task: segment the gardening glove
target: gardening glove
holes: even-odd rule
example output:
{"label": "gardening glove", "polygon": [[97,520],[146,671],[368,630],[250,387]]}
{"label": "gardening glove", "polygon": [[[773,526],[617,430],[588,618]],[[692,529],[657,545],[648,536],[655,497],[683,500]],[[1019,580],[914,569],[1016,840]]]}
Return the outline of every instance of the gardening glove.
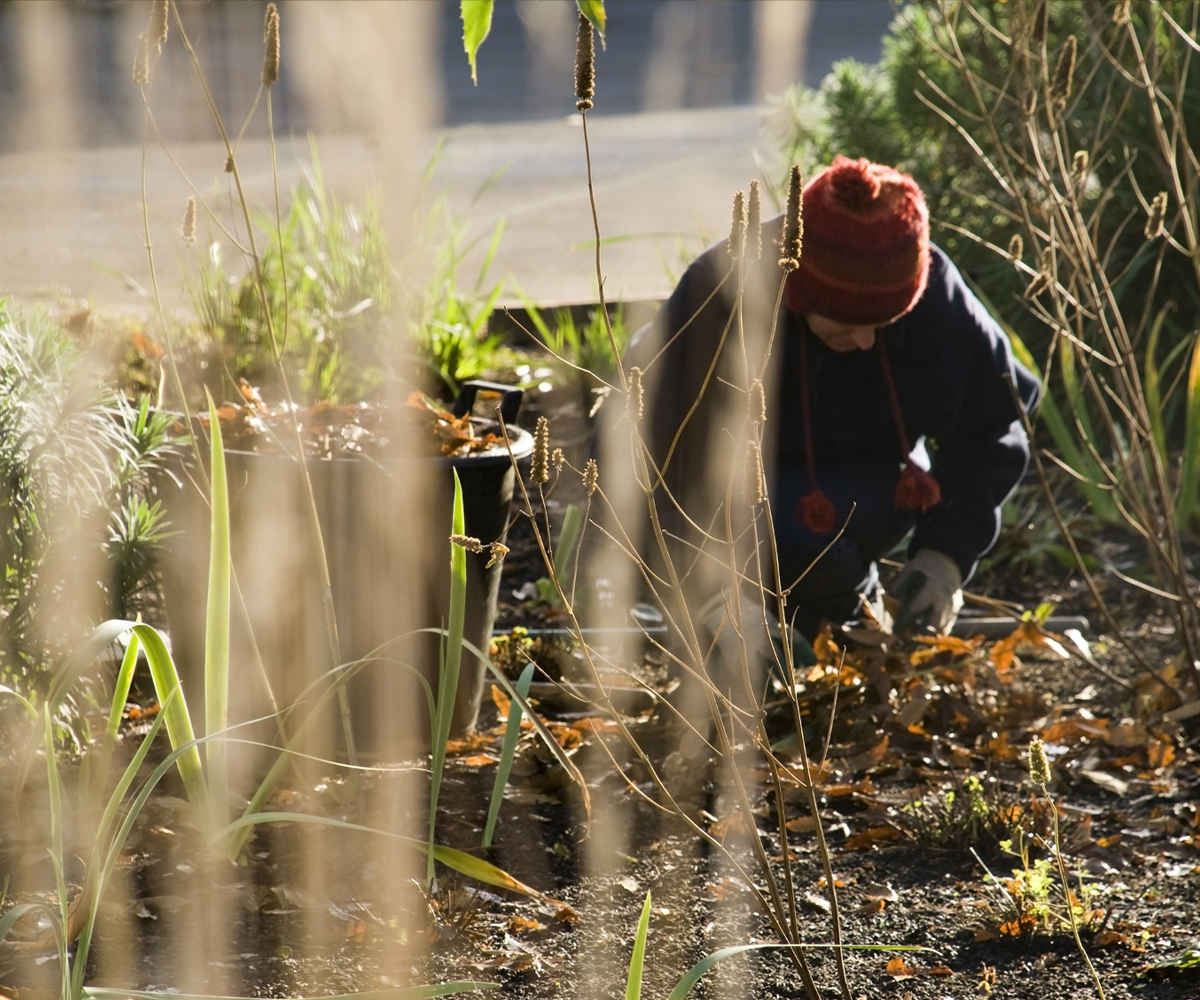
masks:
{"label": "gardening glove", "polygon": [[963,604],[961,572],[956,562],[946,554],[930,549],[921,549],[908,561],[894,582],[891,596],[902,604],[895,617],[894,631],[897,635],[909,630],[920,631],[931,629],[938,634],[945,634],[955,620]]}
{"label": "gardening glove", "polygon": [[[705,651],[717,640],[713,660],[719,660],[729,669],[741,663],[740,645],[742,641],[734,627],[729,592],[723,589],[702,607],[697,617],[700,640]],[[752,665],[765,661],[773,666],[783,663],[782,635],[778,621],[770,611],[766,611],[765,622],[762,605],[740,595],[740,609],[743,633],[749,660]],[[791,634],[793,657],[796,665],[811,666],[818,661],[811,645],[803,636],[793,630]]]}

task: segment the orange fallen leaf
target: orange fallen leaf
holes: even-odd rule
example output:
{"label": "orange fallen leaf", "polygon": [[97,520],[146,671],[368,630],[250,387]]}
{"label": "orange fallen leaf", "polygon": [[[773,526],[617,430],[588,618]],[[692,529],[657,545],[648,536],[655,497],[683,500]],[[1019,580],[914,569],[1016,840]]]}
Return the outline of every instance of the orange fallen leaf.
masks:
{"label": "orange fallen leaf", "polygon": [[511,705],[511,700],[503,690],[497,684],[491,684],[491,698],[499,716],[503,719],[507,719]]}
{"label": "orange fallen leaf", "polygon": [[869,900],[854,911],[858,914],[863,915],[875,914],[882,912],[885,908],[886,904],[884,898],[875,898]]}
{"label": "orange fallen leaf", "polygon": [[843,846],[845,850],[855,850],[872,849],[882,844],[899,842],[903,840],[903,834],[894,827],[886,825],[872,827],[849,838]]}
{"label": "orange fallen leaf", "polygon": [[494,758],[486,754],[476,754],[458,759],[458,763],[464,766],[475,768],[485,767],[497,762]]}
{"label": "orange fallen leaf", "polygon": [[510,933],[523,933],[536,931],[542,929],[543,925],[535,919],[526,917],[518,914],[511,917],[508,922],[507,927]]}
{"label": "orange fallen leaf", "polygon": [[917,969],[906,964],[903,958],[896,956],[888,961],[885,970],[886,974],[894,978],[899,979],[911,978],[917,974]]}

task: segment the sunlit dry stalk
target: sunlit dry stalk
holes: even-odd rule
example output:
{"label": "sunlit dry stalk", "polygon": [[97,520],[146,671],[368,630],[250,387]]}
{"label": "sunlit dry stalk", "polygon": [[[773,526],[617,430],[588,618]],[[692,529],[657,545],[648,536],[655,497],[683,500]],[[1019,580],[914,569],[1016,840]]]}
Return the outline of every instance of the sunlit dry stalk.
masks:
{"label": "sunlit dry stalk", "polygon": [[590,497],[595,493],[598,485],[598,464],[594,458],[589,458],[584,467],[582,475],[582,484],[586,494]]}
{"label": "sunlit dry stalk", "polygon": [[630,369],[629,375],[627,407],[630,418],[635,424],[642,419],[644,403],[643,399],[642,372],[641,368],[635,366]]}
{"label": "sunlit dry stalk", "polygon": [[751,383],[748,397],[749,401],[748,412],[751,420],[760,424],[765,423],[767,419],[767,413],[764,387],[761,379],[755,378]]}
{"label": "sunlit dry stalk", "polygon": [[1087,151],[1081,149],[1075,153],[1072,160],[1071,173],[1071,181],[1074,188],[1080,188],[1087,176],[1089,163],[1089,155]]}
{"label": "sunlit dry stalk", "polygon": [[1047,271],[1043,270],[1036,275],[1026,288],[1023,296],[1027,299],[1033,299],[1045,291],[1049,286],[1052,280],[1051,274]]}
{"label": "sunlit dry stalk", "polygon": [[1168,202],[1168,196],[1166,191],[1161,191],[1153,199],[1150,206],[1144,232],[1146,239],[1151,240],[1156,239],[1164,233],[1164,223]]}
{"label": "sunlit dry stalk", "polygon": [[592,109],[595,90],[595,67],[594,34],[591,22],[580,12],[578,22],[575,64],[575,84],[576,108],[581,111]]}
{"label": "sunlit dry stalk", "polygon": [[1130,14],[1131,0],[1120,0],[1113,12],[1112,20],[1115,25],[1122,26],[1130,22]]}
{"label": "sunlit dry stalk", "polygon": [[144,32],[139,34],[133,71],[133,79],[136,84],[141,85],[148,84],[150,75],[149,60],[149,44],[147,34]]}
{"label": "sunlit dry stalk", "polygon": [[766,483],[762,460],[761,448],[757,440],[750,440],[746,462],[745,499],[748,504],[753,507],[762,504],[766,498]]}
{"label": "sunlit dry stalk", "polygon": [[195,241],[196,237],[195,227],[196,221],[196,201],[195,197],[189,197],[185,209],[181,231],[182,238],[189,245]]}
{"label": "sunlit dry stalk", "polygon": [[168,38],[168,22],[169,0],[154,0],[148,31],[148,38],[154,44],[156,54],[160,54]]}
{"label": "sunlit dry stalk", "polygon": [[270,87],[278,80],[280,67],[280,17],[275,3],[269,3],[266,9],[264,24],[264,34],[265,50],[262,74],[262,81],[264,85]]}
{"label": "sunlit dry stalk", "polygon": [[549,479],[550,446],[549,441],[549,422],[547,417],[539,416],[536,427],[530,470],[530,479],[534,484],[539,485],[546,483]]}
{"label": "sunlit dry stalk", "polygon": [[761,228],[761,202],[760,185],[758,179],[752,179],[749,184],[747,211],[747,260],[754,261],[761,259],[762,251]]}
{"label": "sunlit dry stalk", "polygon": [[731,227],[727,243],[727,253],[734,260],[739,260],[744,255],[747,233],[747,217],[744,192],[739,190],[734,195],[732,210]]}
{"label": "sunlit dry stalk", "polygon": [[465,549],[469,552],[476,554],[483,553],[484,547],[479,538],[462,534],[452,534],[448,537],[451,543]]}
{"label": "sunlit dry stalk", "polygon": [[1059,55],[1055,68],[1053,84],[1051,90],[1051,103],[1056,110],[1064,109],[1072,89],[1077,56],[1077,41],[1075,35],[1069,35],[1065,41]]}
{"label": "sunlit dry stalk", "polygon": [[791,170],[782,246],[779,265],[786,273],[798,269],[802,246],[803,225],[802,206],[803,181],[800,166],[796,163]]}

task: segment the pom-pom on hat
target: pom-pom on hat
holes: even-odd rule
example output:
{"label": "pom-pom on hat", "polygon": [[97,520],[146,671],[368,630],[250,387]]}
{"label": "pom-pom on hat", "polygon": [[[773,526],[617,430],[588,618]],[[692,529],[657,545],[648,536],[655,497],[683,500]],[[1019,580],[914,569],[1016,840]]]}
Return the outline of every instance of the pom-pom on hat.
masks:
{"label": "pom-pom on hat", "polygon": [[784,299],[791,312],[801,315],[813,313],[844,323],[885,325],[910,311],[924,292],[929,268],[929,221],[925,199],[915,180],[889,166],[838,156],[832,165],[818,173],[803,191],[804,245],[798,268],[787,276]]}

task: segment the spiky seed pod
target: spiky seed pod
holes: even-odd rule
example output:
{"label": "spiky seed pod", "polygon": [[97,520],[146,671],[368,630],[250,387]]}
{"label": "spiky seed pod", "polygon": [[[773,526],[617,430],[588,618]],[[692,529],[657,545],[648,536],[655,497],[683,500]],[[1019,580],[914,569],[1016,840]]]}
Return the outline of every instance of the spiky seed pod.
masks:
{"label": "spiky seed pod", "polygon": [[189,197],[185,209],[181,232],[183,240],[189,245],[195,241],[196,237],[195,229],[196,217],[196,201],[194,197]]}
{"label": "spiky seed pod", "polygon": [[549,464],[550,456],[549,433],[549,420],[544,416],[540,416],[535,429],[534,446],[530,470],[530,481],[536,485],[541,485],[549,480]]}
{"label": "spiky seed pod", "polygon": [[1034,19],[1031,34],[1031,41],[1035,44],[1040,45],[1044,40],[1046,35],[1048,15],[1048,4],[1047,0],[1040,0]]}
{"label": "spiky seed pod", "polygon": [[1077,56],[1077,43],[1075,35],[1069,35],[1065,41],[1056,63],[1054,81],[1051,90],[1051,100],[1056,111],[1065,108],[1072,88]]}
{"label": "spiky seed pod", "polygon": [[750,180],[747,209],[747,233],[748,241],[747,245],[748,259],[754,261],[761,259],[762,252],[761,229],[761,202],[760,187],[758,179]]}
{"label": "spiky seed pod", "polygon": [[1027,299],[1033,299],[1047,289],[1051,283],[1052,277],[1048,271],[1043,271],[1036,275],[1027,287],[1024,296]]}
{"label": "spiky seed pod", "polygon": [[1113,23],[1118,26],[1122,26],[1130,22],[1130,14],[1131,0],[1121,0],[1114,10],[1112,18]]}
{"label": "spiky seed pod", "polygon": [[147,36],[145,32],[139,34],[133,71],[133,79],[136,84],[143,85],[148,84],[150,75],[149,58],[149,45]]}
{"label": "spiky seed pod", "polygon": [[1164,222],[1168,204],[1168,197],[1167,192],[1161,191],[1154,198],[1151,203],[1145,228],[1145,237],[1149,240],[1156,239],[1164,233]]}
{"label": "spiky seed pod", "polygon": [[262,77],[263,84],[269,87],[278,80],[280,67],[280,17],[275,3],[270,3],[267,7],[264,22],[264,34],[265,50]]}
{"label": "spiky seed pod", "polygon": [[736,261],[742,257],[744,253],[747,233],[747,216],[745,202],[745,195],[743,191],[737,191],[734,197],[732,211],[731,228],[727,244],[727,252],[732,259]]}
{"label": "spiky seed pod", "polygon": [[598,466],[595,458],[590,458],[585,465],[582,475],[582,482],[585,493],[589,496],[593,495],[598,485]]}
{"label": "spiky seed pod", "polygon": [[565,463],[565,456],[562,448],[554,448],[551,454],[551,463],[556,473],[561,473],[563,467]]}
{"label": "spiky seed pod", "polygon": [[580,112],[592,109],[595,90],[595,57],[593,28],[590,21],[581,13],[579,15],[575,64],[575,85],[576,107]]}
{"label": "spiky seed pod", "polygon": [[1017,262],[1022,258],[1024,248],[1022,234],[1016,233],[1010,240],[1008,248],[1009,255]]}
{"label": "spiky seed pod", "polygon": [[465,549],[469,552],[476,554],[482,553],[484,549],[482,542],[476,537],[460,534],[452,534],[448,537],[451,543]]}
{"label": "spiky seed pod", "polygon": [[792,166],[790,178],[787,206],[779,266],[786,272],[790,272],[798,268],[802,247],[803,225],[802,204],[803,179],[799,164]]}
{"label": "spiky seed pod", "polygon": [[489,560],[485,566],[485,569],[489,569],[507,555],[510,550],[507,546],[499,542],[492,542],[488,547],[491,553]]}
{"label": "spiky seed pod", "polygon": [[751,384],[748,396],[748,411],[751,420],[757,423],[765,423],[767,416],[765,393],[761,379],[754,379]]}
{"label": "spiky seed pod", "polygon": [[166,42],[168,37],[168,22],[169,0],[154,0],[148,31],[148,40],[154,44],[156,54],[161,54],[163,46]]}
{"label": "spiky seed pod", "polygon": [[628,387],[628,410],[631,420],[635,423],[641,420],[643,413],[643,394],[642,377],[643,373],[640,367],[635,366],[630,369]]}
{"label": "spiky seed pod", "polygon": [[1031,779],[1036,785],[1045,786],[1050,782],[1051,778],[1050,764],[1042,740],[1035,735],[1030,745],[1029,752],[1029,770]]}
{"label": "spiky seed pod", "polygon": [[1075,188],[1079,188],[1085,180],[1088,172],[1089,160],[1089,153],[1085,150],[1078,150],[1073,156],[1071,168],[1071,180],[1072,184]]}
{"label": "spiky seed pod", "polygon": [[756,440],[751,440],[748,451],[744,495],[746,502],[751,506],[758,506],[766,499],[766,485],[760,446]]}

